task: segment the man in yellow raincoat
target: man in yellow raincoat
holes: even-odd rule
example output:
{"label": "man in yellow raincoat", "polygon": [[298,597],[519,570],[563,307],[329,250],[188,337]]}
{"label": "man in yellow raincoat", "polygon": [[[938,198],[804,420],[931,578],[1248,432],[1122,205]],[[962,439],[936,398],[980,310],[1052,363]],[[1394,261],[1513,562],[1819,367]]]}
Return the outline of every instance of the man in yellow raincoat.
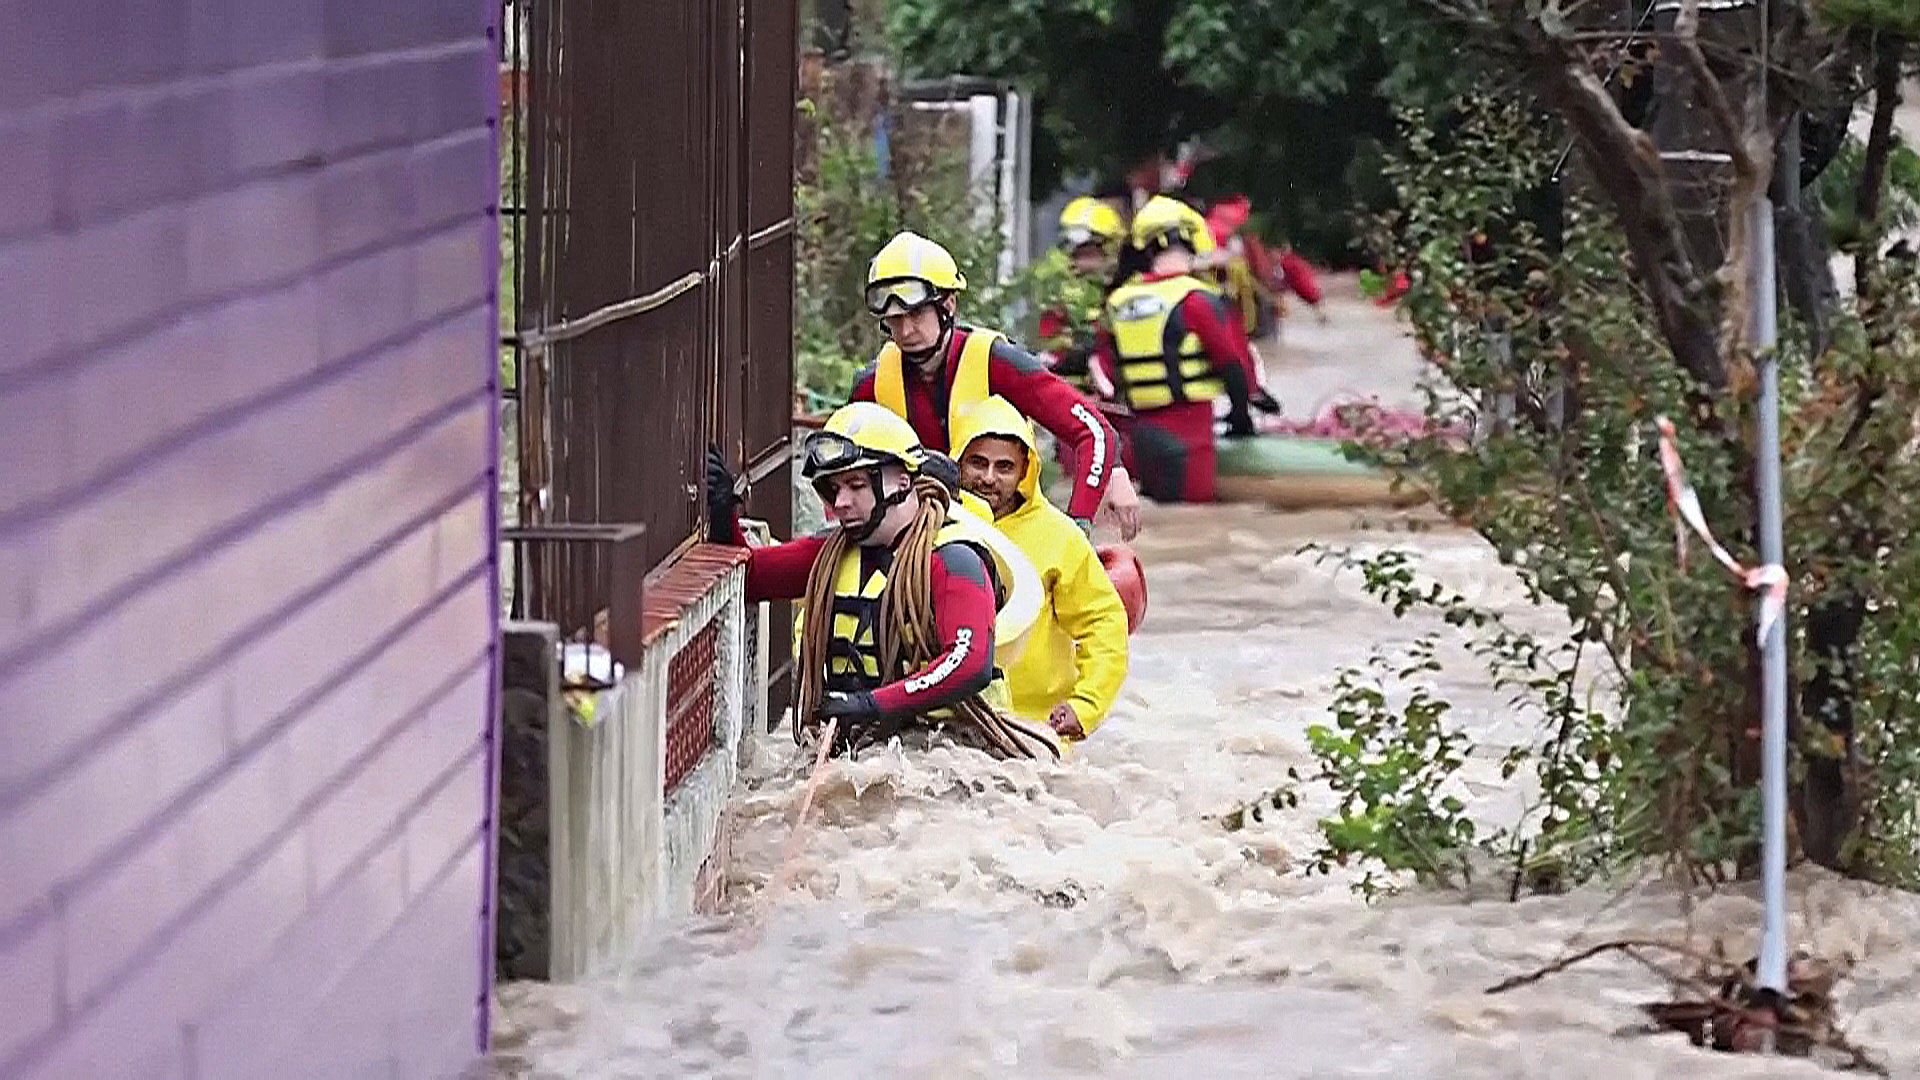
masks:
{"label": "man in yellow raincoat", "polygon": [[960,484],[991,506],[996,527],[1023,552],[1039,572],[1046,597],[1023,650],[1006,671],[1014,714],[1030,722],[1045,721],[1064,738],[1085,738],[1106,717],[1125,678],[1128,662],[1128,621],[1122,601],[1086,534],[1064,513],[1052,505],[1038,489],[1041,466],[1031,425],[1005,398],[990,395],[958,419],[953,444],[959,451]]}

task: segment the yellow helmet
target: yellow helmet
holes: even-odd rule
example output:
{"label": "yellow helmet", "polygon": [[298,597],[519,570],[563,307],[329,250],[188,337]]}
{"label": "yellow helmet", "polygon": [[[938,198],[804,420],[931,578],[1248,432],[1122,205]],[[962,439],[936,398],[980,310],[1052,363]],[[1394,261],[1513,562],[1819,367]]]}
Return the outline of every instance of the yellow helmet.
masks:
{"label": "yellow helmet", "polygon": [[886,407],[873,402],[853,402],[832,413],[823,428],[809,435],[804,445],[803,477],[811,481],[859,468],[876,468],[884,464],[898,464],[915,474],[927,458],[917,434],[906,420]]}
{"label": "yellow helmet", "polygon": [[1108,204],[1090,196],[1081,196],[1070,201],[1063,209],[1059,218],[1062,246],[1070,250],[1088,244],[1096,244],[1111,254],[1126,234],[1126,228],[1118,211]]}
{"label": "yellow helmet", "polygon": [[1203,216],[1185,203],[1165,196],[1154,195],[1136,212],[1131,223],[1131,240],[1135,247],[1150,249],[1159,244],[1179,242],[1197,253],[1214,248],[1211,233]]}
{"label": "yellow helmet", "polygon": [[965,279],[951,253],[935,242],[911,231],[901,231],[874,255],[869,265],[865,295],[868,311],[877,316],[888,314],[890,310],[909,311],[934,302],[944,295],[966,289]]}

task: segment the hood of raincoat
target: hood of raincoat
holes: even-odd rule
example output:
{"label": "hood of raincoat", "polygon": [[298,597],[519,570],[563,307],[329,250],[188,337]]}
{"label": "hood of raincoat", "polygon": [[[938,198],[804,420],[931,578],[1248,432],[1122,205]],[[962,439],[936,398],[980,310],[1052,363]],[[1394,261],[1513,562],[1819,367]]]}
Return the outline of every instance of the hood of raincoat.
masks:
{"label": "hood of raincoat", "polygon": [[984,436],[996,436],[1016,440],[1028,450],[1026,470],[1017,487],[1024,500],[1008,517],[1028,512],[1033,505],[1045,500],[1040,491],[1042,463],[1032,424],[1009,402],[997,394],[983,400],[966,413],[959,421],[950,440],[956,459],[964,455],[966,448],[974,439]]}
{"label": "hood of raincoat", "polygon": [[1014,439],[1028,448],[1027,468],[1017,488],[1024,498],[1018,507],[994,521],[994,527],[1021,549],[1039,575],[1045,598],[1021,653],[1004,664],[1014,712],[1029,723],[1044,724],[1056,705],[1069,704],[1086,733],[1091,733],[1110,711],[1126,673],[1128,657],[1126,613],[1118,593],[1087,536],[1071,518],[1050,503],[1040,489],[1041,458],[1032,424],[1005,399],[991,395],[957,421],[951,444],[961,454],[974,438],[990,435]]}

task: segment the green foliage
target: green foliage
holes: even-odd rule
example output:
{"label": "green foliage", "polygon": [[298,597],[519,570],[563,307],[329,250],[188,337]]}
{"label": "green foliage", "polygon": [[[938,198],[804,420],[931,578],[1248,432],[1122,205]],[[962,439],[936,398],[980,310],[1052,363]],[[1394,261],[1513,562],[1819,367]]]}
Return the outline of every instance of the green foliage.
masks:
{"label": "green foliage", "polygon": [[[834,404],[844,401],[856,373],[869,362],[882,340],[872,316],[866,312],[862,299],[867,261],[903,224],[901,194],[882,176],[871,140],[824,116],[819,122],[814,175],[796,187],[795,385]],[[971,281],[976,268],[965,266]]]}
{"label": "green foliage", "polygon": [[[1534,597],[1566,612],[1565,636],[1552,642],[1519,634],[1440,588],[1416,582],[1404,557],[1381,556],[1359,563],[1370,591],[1403,616],[1423,612],[1469,630],[1478,656],[1539,726],[1530,744],[1496,751],[1532,793],[1526,817],[1460,834],[1447,794],[1458,761],[1483,756],[1420,681],[1434,672],[1420,657],[1391,673],[1416,689],[1404,704],[1350,671],[1336,686],[1334,725],[1315,738],[1317,769],[1304,778],[1338,794],[1340,810],[1323,824],[1322,862],[1359,859],[1372,868],[1456,881],[1469,853],[1500,854],[1520,887],[1556,887],[1640,858],[1662,860],[1700,880],[1722,881],[1751,860],[1758,839],[1753,599],[1694,542],[1688,562],[1678,560],[1650,422],[1662,413],[1677,420],[1683,462],[1716,534],[1749,566],[1754,509],[1747,484],[1753,400],[1736,394],[1719,402],[1726,434],[1688,425],[1690,386],[1656,328],[1611,213],[1569,190],[1557,247],[1515,214],[1552,168],[1561,136],[1554,123],[1516,102],[1474,96],[1442,125],[1408,111],[1404,149],[1385,169],[1401,207],[1380,220],[1372,238],[1384,265],[1407,269],[1411,284],[1401,303],[1440,375],[1428,412],[1443,424],[1500,395],[1512,395],[1517,420],[1469,443],[1437,435],[1397,448],[1355,450],[1423,477],[1445,511],[1484,536]],[[1920,744],[1913,715],[1920,692],[1920,555],[1920,464],[1912,418],[1920,407],[1920,281],[1909,266],[1890,262],[1866,288],[1878,301],[1835,316],[1835,343],[1816,360],[1796,327],[1784,327],[1780,348],[1792,700],[1838,670],[1808,649],[1809,615],[1838,596],[1866,601],[1846,696],[1857,738],[1846,768],[1858,781],[1863,819],[1846,858],[1858,873],[1911,886],[1920,883]],[[1842,746],[1815,717],[1799,725],[1798,763],[1835,759]],[[1394,749],[1402,741],[1432,762],[1415,768]],[[1490,237],[1492,258],[1467,257]]]}
{"label": "green foliage", "polygon": [[1456,39],[1430,15],[1423,0],[1287,0],[1254,6],[1238,0],[1185,0],[1168,23],[1165,59],[1189,80],[1228,99],[1333,101],[1356,91],[1380,91],[1399,100],[1437,104],[1457,81],[1459,68]]}
{"label": "green foliage", "polygon": [[961,322],[992,327],[1031,341],[1031,327],[1040,306],[1081,289],[1054,259],[1042,258],[1002,283],[995,280],[1004,242],[997,217],[976,216],[968,185],[968,164],[963,151],[936,153],[931,160],[913,163],[910,182],[893,168],[883,173],[873,141],[850,124],[825,116],[805,102],[801,105],[817,119],[816,157],[812,174],[796,185],[796,384],[813,408],[831,408],[845,401],[857,373],[869,363],[885,338],[862,300],[869,258],[901,229],[914,229],[951,250],[969,284],[958,305]]}
{"label": "green foliage", "polygon": [[1336,262],[1353,257],[1355,202],[1378,207],[1385,195],[1374,166],[1393,128],[1389,100],[1440,102],[1453,97],[1464,66],[1455,60],[1455,36],[1416,0],[1288,0],[1258,4],[1224,0],[1025,0],[1009,5],[947,0],[895,0],[890,6],[890,33],[906,66],[930,76],[955,71],[1016,79],[1035,93],[1038,107],[1035,184],[1044,191],[1064,172],[1090,170],[1113,179],[1138,160],[1199,134],[1223,155],[1196,172],[1192,190],[1202,198],[1239,189],[1270,214],[1264,233],[1289,240],[1310,256]]}
{"label": "green foliage", "polygon": [[[1857,191],[1865,155],[1865,144],[1849,135],[1836,156],[1807,192],[1825,220],[1834,249],[1851,252],[1867,234],[1857,212]],[[1902,142],[1891,147],[1882,206],[1874,235],[1905,230],[1920,222],[1920,155]]]}
{"label": "green foliage", "polygon": [[903,66],[912,74],[939,76],[953,72],[1016,79],[1034,94],[1038,103],[1034,181],[1039,190],[1051,189],[1066,168],[1122,169],[1135,160],[1172,145],[1183,135],[1216,124],[1225,111],[1208,95],[1182,85],[1163,64],[1165,26],[1175,5],[1167,0],[1024,0],[1009,4],[979,4],[958,0],[893,0],[888,4],[889,34]]}
{"label": "green foliage", "polygon": [[[1339,799],[1334,814],[1320,821],[1324,841],[1308,865],[1322,874],[1358,855],[1388,874],[1404,871],[1445,882],[1471,877],[1471,867],[1460,853],[1474,843],[1476,828],[1458,795],[1442,793],[1464,764],[1470,740],[1443,723],[1450,704],[1416,684],[1404,704],[1390,708],[1386,687],[1351,667],[1338,673],[1334,688],[1333,725],[1312,725],[1306,733],[1319,767],[1308,779],[1326,784]],[[1416,672],[1439,671],[1430,635],[1415,642],[1412,658],[1397,664],[1376,652],[1369,665],[1403,681]],[[1391,885],[1369,864],[1355,886],[1370,898]],[[1289,778],[1297,784],[1304,778],[1290,769]]]}
{"label": "green foliage", "polygon": [[1497,754],[1499,782],[1525,790],[1525,812],[1514,822],[1477,821],[1464,799],[1467,761],[1481,749],[1467,733],[1449,725],[1450,704],[1427,683],[1442,671],[1438,632],[1425,632],[1402,651],[1375,650],[1366,669],[1346,668],[1336,674],[1329,725],[1314,725],[1307,733],[1316,764],[1305,774],[1290,768],[1289,783],[1266,800],[1274,806],[1298,806],[1304,785],[1324,787],[1336,797],[1335,811],[1319,821],[1323,841],[1308,859],[1308,870],[1328,874],[1335,866],[1359,869],[1353,888],[1369,898],[1395,890],[1403,876],[1445,887],[1465,887],[1488,862],[1503,863],[1513,891],[1557,889],[1608,865],[1617,832],[1607,824],[1632,816],[1632,795],[1598,765],[1612,754],[1614,734],[1590,686],[1592,650],[1577,640],[1544,641],[1437,583],[1421,579],[1409,553],[1391,549],[1366,558],[1311,545],[1305,549],[1362,575],[1367,592],[1402,616],[1419,614],[1474,631],[1473,654],[1496,690],[1512,690],[1514,710],[1534,720],[1534,738]]}
{"label": "green foliage", "polygon": [[1101,280],[1085,276],[1075,271],[1068,255],[1054,248],[1037,257],[1026,270],[1021,288],[1021,297],[1035,313],[1046,308],[1054,308],[1063,318],[1067,326],[1059,342],[1038,342],[1043,347],[1091,347],[1104,297],[1104,286]]}
{"label": "green foliage", "polygon": [[1818,6],[1821,17],[1830,25],[1838,28],[1877,31],[1920,37],[1920,7],[1911,0],[1825,0]]}

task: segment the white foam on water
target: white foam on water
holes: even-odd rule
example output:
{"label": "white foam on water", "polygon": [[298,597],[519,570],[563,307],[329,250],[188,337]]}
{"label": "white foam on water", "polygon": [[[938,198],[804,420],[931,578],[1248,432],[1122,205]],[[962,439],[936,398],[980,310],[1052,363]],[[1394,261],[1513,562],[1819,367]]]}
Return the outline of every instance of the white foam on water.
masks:
{"label": "white foam on water", "polygon": [[[1370,552],[1397,545],[1418,551],[1421,570],[1535,633],[1560,632],[1564,619],[1534,606],[1479,538],[1447,527],[1416,533],[1356,529],[1350,514],[1281,515],[1244,506],[1151,508],[1138,548],[1148,568],[1152,608],[1135,641],[1130,676],[1113,717],[1063,763],[997,762],[956,749],[878,752],[828,764],[786,894],[768,895],[810,765],[799,753],[746,777],[733,802],[732,911],[658,938],[635,969],[586,986],[505,985],[499,995],[495,1073],[515,1077],[1087,1077],[1702,1078],[1823,1076],[1815,1064],[1696,1051],[1679,1035],[1616,1037],[1669,988],[1625,957],[1600,958],[1533,985],[1490,997],[1485,987],[1548,962],[1571,946],[1626,935],[1678,938],[1689,932],[1676,891],[1656,882],[1619,882],[1521,902],[1415,892],[1369,907],[1350,892],[1348,877],[1305,874],[1326,792],[1232,833],[1208,819],[1282,783],[1287,767],[1308,764],[1306,727],[1328,721],[1329,686],[1338,669],[1445,625],[1429,616],[1396,619],[1347,575],[1296,551],[1308,540]],[[1792,877],[1793,942],[1858,961],[1837,1002],[1854,1040],[1883,1052],[1895,1076],[1920,1076],[1920,899],[1804,872]],[[1358,297],[1349,279],[1328,279],[1328,325],[1293,319],[1269,360],[1275,392],[1296,411],[1356,379],[1407,405],[1419,369],[1400,323]],[[1533,722],[1490,687],[1453,632],[1435,689],[1454,704],[1450,718],[1490,748],[1469,763],[1463,794],[1478,817],[1509,820],[1525,794],[1498,777],[1498,749],[1530,738]],[[1750,891],[1732,890],[1694,906],[1693,942],[1751,956],[1760,916]]]}
{"label": "white foam on water", "polygon": [[[1476,538],[1449,529],[1417,533],[1342,532],[1329,515],[1293,519],[1239,506],[1156,511],[1140,548],[1151,569],[1152,606],[1119,708],[1094,737],[1061,763],[1001,762],[955,748],[890,749],[828,764],[787,894],[767,894],[811,763],[800,754],[747,778],[735,800],[732,911],[658,939],[637,969],[585,987],[508,986],[501,991],[500,1075],[572,1077],[763,1076],[1139,1076],[1725,1077],[1818,1075],[1812,1063],[1706,1054],[1676,1036],[1619,1038],[1613,1032],[1639,1021],[1634,1003],[1666,996],[1657,978],[1623,958],[1597,960],[1533,986],[1490,997],[1484,987],[1552,959],[1573,942],[1685,932],[1676,893],[1655,882],[1617,896],[1625,883],[1514,903],[1417,892],[1369,907],[1349,892],[1348,878],[1304,874],[1324,794],[1234,833],[1207,819],[1280,783],[1288,766],[1306,764],[1306,726],[1324,721],[1329,680],[1380,641],[1408,641],[1438,620],[1397,620],[1349,579],[1294,552],[1302,538],[1418,549],[1423,570],[1540,631],[1555,627]],[[1897,1075],[1920,1070],[1920,958],[1913,949],[1920,902],[1822,876],[1796,877],[1797,941],[1861,962],[1840,1000],[1857,1039],[1888,1051]],[[1505,700],[1466,670],[1444,681],[1457,721],[1484,739],[1524,735]],[[1759,911],[1748,895],[1730,892],[1695,906],[1695,941],[1750,951]],[[1491,760],[1478,761],[1478,814],[1496,819],[1514,805]]]}

